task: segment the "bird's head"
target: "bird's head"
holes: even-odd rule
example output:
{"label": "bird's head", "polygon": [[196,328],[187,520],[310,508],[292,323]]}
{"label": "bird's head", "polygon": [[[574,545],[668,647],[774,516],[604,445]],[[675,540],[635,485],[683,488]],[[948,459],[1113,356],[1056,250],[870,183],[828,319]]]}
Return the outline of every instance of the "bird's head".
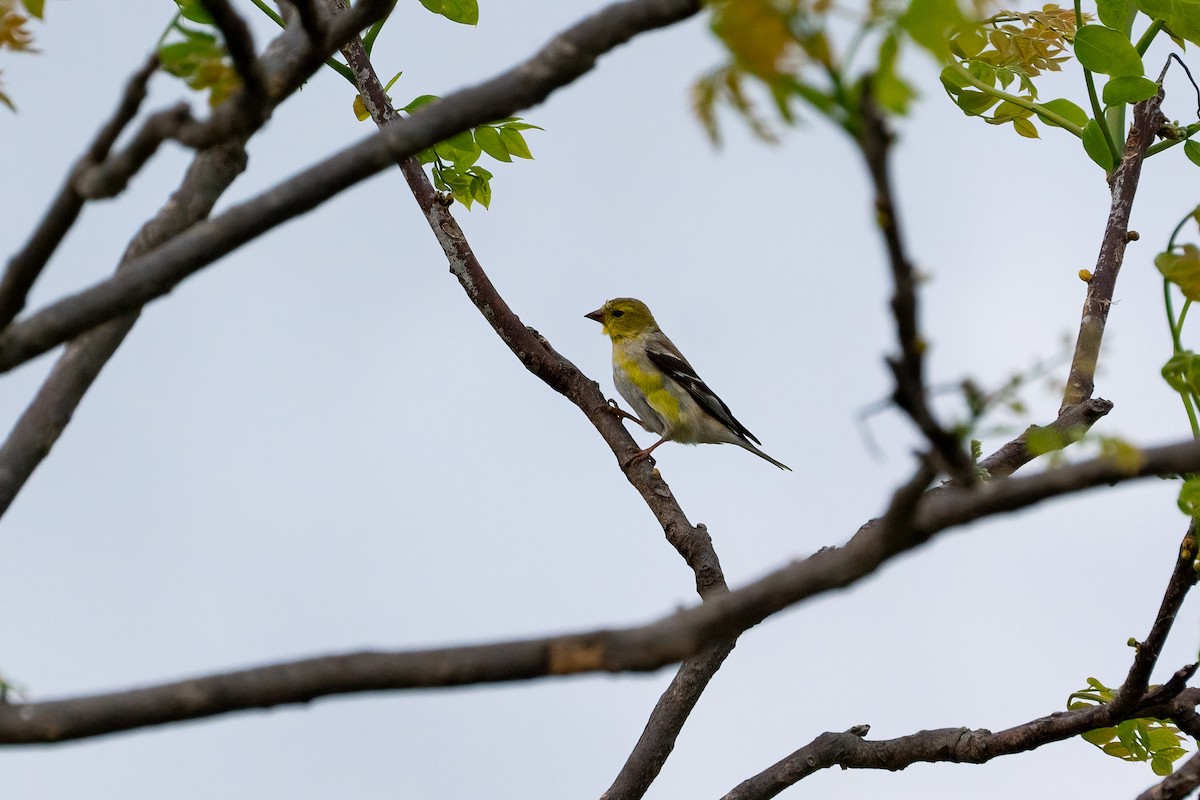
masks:
{"label": "bird's head", "polygon": [[602,324],[603,333],[615,340],[640,335],[659,328],[648,307],[642,301],[631,298],[615,298],[607,302],[600,308],[584,316]]}

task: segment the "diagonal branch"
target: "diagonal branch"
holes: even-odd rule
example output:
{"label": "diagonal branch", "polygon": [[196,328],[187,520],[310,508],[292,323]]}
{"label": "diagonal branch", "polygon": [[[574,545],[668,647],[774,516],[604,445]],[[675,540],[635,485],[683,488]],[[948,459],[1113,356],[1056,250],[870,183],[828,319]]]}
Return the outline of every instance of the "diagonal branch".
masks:
{"label": "diagonal branch", "polygon": [[[0,517],[6,512],[24,485],[64,431],[79,403],[136,322],[137,308],[128,315],[113,320],[70,342],[0,448]],[[246,166],[241,138],[199,152],[189,168],[180,187],[159,213],[142,228],[124,253],[118,274],[138,257],[166,243],[208,216],[217,199]],[[263,58],[261,67],[275,91],[272,102],[279,102],[301,85],[300,75],[306,75],[322,63],[296,33],[285,31]],[[78,177],[81,185],[87,175],[105,173],[126,156],[105,157],[124,126],[136,112],[138,91],[129,91],[118,116],[102,130]],[[352,26],[388,10],[394,0],[363,0],[335,29],[340,36]],[[78,213],[78,208],[36,254],[31,282]],[[233,99],[214,112],[214,121],[239,111]],[[143,126],[126,153],[138,150],[152,121]],[[152,69],[149,63],[130,84],[143,87]],[[75,188],[68,185],[59,195],[68,198]],[[53,208],[46,220],[57,219]],[[247,121],[237,123],[245,130]]]}
{"label": "diagonal branch", "polygon": [[183,279],[265,232],[305,212],[394,163],[394,158],[408,156],[467,128],[511,115],[544,100],[553,90],[565,86],[593,68],[598,57],[640,33],[675,23],[698,12],[700,0],[630,0],[612,5],[564,31],[528,61],[489,81],[454,93],[363,142],[343,150],[251,200],[199,225],[130,264],[122,273],[52,305],[11,326],[0,338],[0,371],[7,371],[105,321],[129,312],[172,290]]}
{"label": "diagonal branch", "polygon": [[[782,610],[814,596],[856,583],[899,554],[920,546],[941,531],[1005,511],[1025,508],[1049,498],[1143,477],[1200,471],[1200,442],[1190,441],[1144,451],[1136,471],[1103,457],[1038,475],[982,484],[971,489],[949,487],[920,496],[921,473],[898,491],[885,518],[863,526],[844,546],[823,549],[805,559],[793,562],[740,589],[708,597],[704,603],[642,626],[493,644],[391,653],[370,652],[300,660],[123,692],[64,700],[0,705],[0,744],[51,742],[282,704],[308,702],[317,697],[341,693],[455,686],[580,673],[656,670],[733,637]],[[1138,701],[1138,710],[1155,703],[1152,715],[1167,718],[1180,713],[1181,708],[1165,708],[1169,696],[1180,691],[1183,681],[1172,681]]]}
{"label": "diagonal branch", "polygon": [[[707,685],[736,645],[736,637],[720,642],[685,660],[654,708],[642,734],[605,798],[640,798],[659,773],[685,723]],[[522,362],[538,375],[529,356],[538,346],[549,350],[548,343],[521,344],[530,332],[495,289],[461,229],[413,156],[397,158],[397,163],[430,226],[442,246],[452,270],[473,303]],[[626,476],[645,498],[656,498],[651,505],[670,540],[695,573],[698,592],[703,598],[728,591],[712,541],[703,526],[692,527],[660,477],[648,468],[625,469]],[[363,103],[381,130],[399,119],[359,39],[354,39],[341,48],[348,66],[354,73]],[[585,394],[570,391],[570,384],[546,382],[572,400],[601,431],[620,464],[628,463],[628,450],[637,448],[622,425],[611,425],[615,417],[606,407],[596,412],[594,386]],[[566,362],[561,365],[574,384],[585,377]],[[337,9],[336,0],[327,0]]]}
{"label": "diagonal branch", "polygon": [[[66,319],[79,307],[79,294],[14,325],[0,335],[0,351],[8,347],[9,369],[107,321],[138,310],[142,303],[120,299],[133,286],[146,299],[166,293],[183,278],[260,233],[307,209],[392,162],[382,137],[377,137],[323,163],[246,205],[235,207],[215,220],[191,225],[150,247],[130,251],[130,260],[104,286],[117,287],[108,297],[117,301],[86,321]],[[507,87],[507,94],[540,92],[542,97],[586,71],[599,54],[642,31],[665,25],[696,12],[696,2],[636,0],[609,7],[555,39],[539,56],[476,91],[486,94],[488,87]],[[4,512],[62,432],[79,402],[122,337],[114,343],[68,351],[0,449],[0,516]],[[272,99],[277,102],[299,87],[329,54],[311,47],[299,26],[284,32],[262,58]],[[395,0],[362,0],[330,23],[326,41],[354,35],[389,9]],[[552,71],[560,50],[574,55],[571,75],[558,75]],[[617,421],[597,417],[609,437],[625,436],[631,448],[636,446]],[[379,161],[356,176],[339,175],[339,169],[348,162],[359,165],[374,158]],[[697,548],[688,564],[699,564],[706,581],[720,572],[703,563]],[[422,148],[462,129],[453,127],[442,136],[433,135]],[[233,229],[243,237],[233,244],[221,238]],[[690,525],[673,524],[667,533],[690,530]],[[479,121],[487,121],[508,115],[486,112]],[[603,405],[603,399],[593,383],[594,404]],[[665,490],[665,485],[652,487],[652,497]],[[213,114],[215,119],[226,109],[224,105]],[[500,97],[501,102],[513,103],[512,97]],[[276,203],[288,213],[276,213]],[[154,265],[162,270],[155,278]]]}
{"label": "diagonal branch", "polygon": [[11,258],[0,283],[0,330],[4,329],[24,307],[30,290],[52,255],[78,217],[84,205],[84,199],[75,187],[76,176],[90,166],[104,160],[122,132],[134,118],[146,96],[148,81],[158,67],[157,57],[151,57],[129,80],[117,109],[110,120],[103,125],[83,155],[74,165],[55,198],[23,248]]}
{"label": "diagonal branch", "polygon": [[1146,640],[1137,645],[1135,658],[1128,674],[1111,704],[1122,708],[1138,703],[1146,694],[1151,675],[1178,613],[1189,591],[1196,582],[1197,542],[1196,523],[1193,518],[1175,555],[1175,564],[1154,622]]}

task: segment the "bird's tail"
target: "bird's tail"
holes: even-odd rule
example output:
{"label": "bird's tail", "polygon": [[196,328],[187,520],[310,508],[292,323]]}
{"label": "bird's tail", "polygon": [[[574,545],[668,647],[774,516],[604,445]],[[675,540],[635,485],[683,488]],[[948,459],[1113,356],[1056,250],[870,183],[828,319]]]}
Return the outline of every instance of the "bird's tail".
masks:
{"label": "bird's tail", "polygon": [[770,456],[747,441],[739,441],[739,445],[774,465],[782,470],[791,471],[791,468]]}

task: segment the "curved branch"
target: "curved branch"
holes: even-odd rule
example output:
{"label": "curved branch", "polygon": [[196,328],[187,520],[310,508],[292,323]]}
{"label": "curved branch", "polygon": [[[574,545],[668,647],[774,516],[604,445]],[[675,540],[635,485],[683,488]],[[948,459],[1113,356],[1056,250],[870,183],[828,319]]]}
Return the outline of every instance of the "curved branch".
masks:
{"label": "curved branch", "polygon": [[[994,733],[985,729],[951,728],[924,731],[888,740],[867,740],[853,730],[842,733],[825,733],[761,773],[745,781],[724,796],[721,800],[767,800],[817,771],[835,766],[845,769],[873,769],[900,770],[917,763],[984,763],[998,757],[1028,751],[1052,742],[1061,741],[1096,728],[1114,725],[1123,720],[1148,715],[1149,707],[1135,709],[1122,716],[1110,704],[1073,711],[1060,712]],[[1177,690],[1175,700],[1179,707],[1194,707],[1200,700],[1200,689]]]}
{"label": "curved branch", "polygon": [[[1139,478],[1200,471],[1200,442],[1190,441],[1144,451],[1137,470],[1100,458],[1033,476],[990,482],[968,489],[947,487],[921,495],[917,490],[929,472],[927,466],[895,495],[887,516],[864,525],[844,546],[825,549],[775,571],[740,589],[711,597],[702,604],[642,626],[503,643],[412,652],[363,653],[302,660],[124,692],[69,700],[0,705],[0,744],[57,741],[249,709],[304,702],[331,694],[519,680],[584,672],[651,671],[689,657],[708,646],[730,639],[774,614],[811,597],[849,585],[869,575],[893,557],[921,545],[941,531],[998,513],[1024,508],[1053,497]],[[1150,691],[1145,701],[1163,702],[1161,695]],[[1154,716],[1171,716],[1166,709]]]}

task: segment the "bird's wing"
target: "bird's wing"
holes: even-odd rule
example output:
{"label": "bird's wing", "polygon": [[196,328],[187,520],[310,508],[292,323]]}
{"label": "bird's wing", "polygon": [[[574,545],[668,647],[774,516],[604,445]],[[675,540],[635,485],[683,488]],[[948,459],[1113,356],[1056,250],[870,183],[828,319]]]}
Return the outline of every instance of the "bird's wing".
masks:
{"label": "bird's wing", "polygon": [[646,354],[650,361],[686,390],[701,408],[736,434],[759,444],[762,444],[750,431],[735,418],[727,405],[703,382],[689,363],[669,340],[647,344]]}

